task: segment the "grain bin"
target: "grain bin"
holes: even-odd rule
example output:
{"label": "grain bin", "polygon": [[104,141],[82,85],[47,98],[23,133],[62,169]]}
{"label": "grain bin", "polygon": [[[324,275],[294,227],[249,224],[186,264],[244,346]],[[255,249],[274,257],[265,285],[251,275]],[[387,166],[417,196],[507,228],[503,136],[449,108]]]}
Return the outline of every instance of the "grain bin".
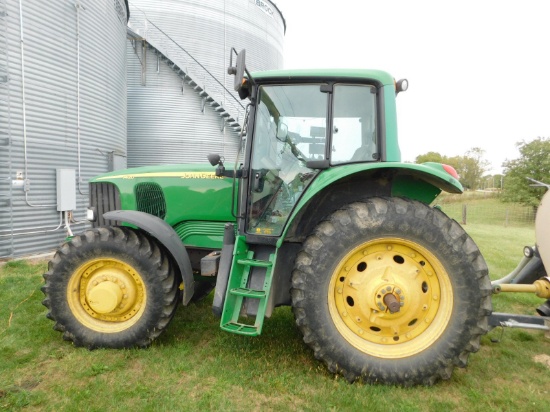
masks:
{"label": "grain bin", "polygon": [[218,153],[230,160],[234,159],[240,142],[239,135],[245,105],[233,91],[232,77],[227,74],[230,48],[247,49],[247,66],[251,71],[283,68],[283,42],[286,25],[282,14],[274,4],[267,0],[175,0],[171,1],[151,0],[132,0],[130,4],[131,14],[128,47],[128,166],[139,166],[166,163],[205,163],[207,153]]}
{"label": "grain bin", "polygon": [[[49,2],[39,2],[27,0],[0,0],[0,150],[2,154],[0,161],[0,257],[13,257],[52,250],[66,237],[68,222],[75,231],[83,229],[84,212],[88,202],[87,179],[107,170],[113,153],[124,156],[126,152],[126,29],[128,9],[126,0],[61,0]],[[73,210],[60,210],[73,205]]]}

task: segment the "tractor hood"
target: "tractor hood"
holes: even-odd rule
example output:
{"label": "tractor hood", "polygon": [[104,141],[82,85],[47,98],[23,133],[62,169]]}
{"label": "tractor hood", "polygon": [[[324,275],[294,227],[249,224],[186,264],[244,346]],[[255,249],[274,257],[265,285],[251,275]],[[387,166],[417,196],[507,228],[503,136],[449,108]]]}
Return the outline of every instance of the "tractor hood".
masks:
{"label": "tractor hood", "polygon": [[[231,213],[231,196],[233,183],[232,178],[216,177],[214,168],[207,164],[177,164],[134,168],[111,172],[94,178],[90,181],[91,193],[94,185],[105,187],[116,187],[120,201],[120,209],[141,211],[160,217],[173,227],[183,222],[198,221],[211,221],[226,222],[235,220]],[[101,191],[109,190],[106,188]]]}

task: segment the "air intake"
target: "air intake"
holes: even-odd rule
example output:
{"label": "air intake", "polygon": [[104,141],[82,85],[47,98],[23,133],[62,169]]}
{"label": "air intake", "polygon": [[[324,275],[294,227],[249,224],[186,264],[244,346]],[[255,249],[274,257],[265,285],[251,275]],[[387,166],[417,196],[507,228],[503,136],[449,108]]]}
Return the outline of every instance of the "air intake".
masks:
{"label": "air intake", "polygon": [[156,216],[162,219],[164,219],[166,215],[166,204],[162,188],[157,183],[140,183],[135,186],[135,191],[137,210]]}

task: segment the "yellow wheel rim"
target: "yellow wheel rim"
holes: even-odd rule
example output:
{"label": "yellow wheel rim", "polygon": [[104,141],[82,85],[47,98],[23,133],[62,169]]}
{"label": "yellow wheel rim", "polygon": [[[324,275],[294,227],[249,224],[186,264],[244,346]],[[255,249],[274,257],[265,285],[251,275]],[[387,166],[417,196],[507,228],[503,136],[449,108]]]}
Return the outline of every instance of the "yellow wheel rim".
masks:
{"label": "yellow wheel rim", "polygon": [[370,355],[382,358],[401,358],[414,355],[431,346],[443,333],[451,317],[453,305],[452,286],[448,274],[438,259],[425,248],[414,242],[398,238],[384,238],[367,242],[350,251],[339,263],[331,278],[328,294],[329,311],[334,324],[342,336],[352,345],[359,350]]}
{"label": "yellow wheel rim", "polygon": [[113,333],[122,331],[134,325],[142,316],[145,308],[146,296],[146,289],[141,276],[133,267],[122,261],[111,258],[99,258],[86,262],[75,270],[68,283],[67,298],[70,309],[80,323],[95,331],[105,333]]}

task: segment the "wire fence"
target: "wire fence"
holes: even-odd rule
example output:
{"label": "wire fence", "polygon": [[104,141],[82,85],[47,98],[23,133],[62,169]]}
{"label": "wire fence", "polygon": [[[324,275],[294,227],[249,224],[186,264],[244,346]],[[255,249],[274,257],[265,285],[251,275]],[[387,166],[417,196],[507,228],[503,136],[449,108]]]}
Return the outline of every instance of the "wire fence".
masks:
{"label": "wire fence", "polygon": [[536,209],[530,206],[525,206],[518,203],[509,203],[501,201],[498,193],[471,192],[467,192],[461,195],[441,194],[433,204],[438,206],[449,216],[464,225],[471,224],[476,224],[497,225],[503,227],[533,227],[535,222]]}

